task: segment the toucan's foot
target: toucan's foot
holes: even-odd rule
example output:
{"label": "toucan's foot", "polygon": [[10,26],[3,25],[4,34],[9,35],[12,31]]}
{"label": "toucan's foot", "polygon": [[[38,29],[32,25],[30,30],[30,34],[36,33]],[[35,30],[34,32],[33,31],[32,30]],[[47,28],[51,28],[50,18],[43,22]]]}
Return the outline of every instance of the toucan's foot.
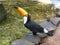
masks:
{"label": "toucan's foot", "polygon": [[36,36],[36,34],[32,34],[35,36]]}
{"label": "toucan's foot", "polygon": [[32,32],[34,36],[36,36],[36,32]]}

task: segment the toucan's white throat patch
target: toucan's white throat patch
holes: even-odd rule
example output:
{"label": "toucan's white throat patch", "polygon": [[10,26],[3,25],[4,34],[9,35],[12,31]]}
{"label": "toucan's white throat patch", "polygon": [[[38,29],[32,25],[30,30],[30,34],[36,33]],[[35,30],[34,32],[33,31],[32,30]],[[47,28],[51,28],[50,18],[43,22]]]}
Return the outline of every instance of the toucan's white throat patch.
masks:
{"label": "toucan's white throat patch", "polygon": [[24,21],[24,25],[27,21],[27,17],[25,16],[23,17]]}

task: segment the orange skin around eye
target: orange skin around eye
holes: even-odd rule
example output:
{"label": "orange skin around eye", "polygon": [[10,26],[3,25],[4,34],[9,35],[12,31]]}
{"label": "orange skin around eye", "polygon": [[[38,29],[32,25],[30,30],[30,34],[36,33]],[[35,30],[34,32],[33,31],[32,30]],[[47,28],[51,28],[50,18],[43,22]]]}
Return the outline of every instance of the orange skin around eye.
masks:
{"label": "orange skin around eye", "polygon": [[23,16],[25,16],[29,13],[27,12],[23,9],[21,7],[17,7],[17,11]]}

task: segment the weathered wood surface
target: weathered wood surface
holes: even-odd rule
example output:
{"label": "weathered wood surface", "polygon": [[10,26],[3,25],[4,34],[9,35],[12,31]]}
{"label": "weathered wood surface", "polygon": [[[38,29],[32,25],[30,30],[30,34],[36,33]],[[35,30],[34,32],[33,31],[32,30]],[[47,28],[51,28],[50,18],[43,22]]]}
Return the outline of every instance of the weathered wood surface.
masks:
{"label": "weathered wood surface", "polygon": [[19,40],[16,40],[11,43],[11,45],[34,45],[34,43],[28,41],[23,39]]}
{"label": "weathered wood surface", "polygon": [[56,26],[54,25],[49,21],[46,20],[40,23],[41,26],[49,31],[57,29],[56,28]]}
{"label": "weathered wood surface", "polygon": [[26,34],[24,38],[20,40],[16,40],[11,43],[11,45],[33,45],[41,43],[41,38],[47,36],[47,35],[38,33],[36,34],[38,35],[34,36],[31,31],[29,34],[28,32],[27,36]]}
{"label": "weathered wood surface", "polygon": [[32,33],[32,32],[29,33],[23,38],[31,42],[36,44],[41,43],[41,38],[46,37],[44,36],[48,36],[46,34],[42,33],[37,33],[37,35],[35,37]]}
{"label": "weathered wood surface", "polygon": [[52,18],[48,21],[46,20],[40,23],[40,25],[44,28],[45,28],[50,31],[53,30],[55,30],[58,25],[60,21],[60,17],[54,17],[56,18]]}
{"label": "weathered wood surface", "polygon": [[56,18],[52,18],[51,17],[50,22],[53,23],[56,27],[60,21],[60,17],[54,17]]}
{"label": "weathered wood surface", "polygon": [[40,42],[40,38],[37,34],[35,37],[32,33],[33,32],[29,33],[23,38],[33,43],[38,44]]}
{"label": "weathered wood surface", "polygon": [[55,31],[53,36],[52,37],[48,37],[44,39],[46,41],[40,45],[60,45],[60,24]]}

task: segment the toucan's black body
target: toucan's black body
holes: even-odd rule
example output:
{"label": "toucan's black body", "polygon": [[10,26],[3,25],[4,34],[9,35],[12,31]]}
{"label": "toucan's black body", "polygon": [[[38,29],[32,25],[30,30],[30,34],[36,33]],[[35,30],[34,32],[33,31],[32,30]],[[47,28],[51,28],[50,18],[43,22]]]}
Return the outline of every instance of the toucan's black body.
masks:
{"label": "toucan's black body", "polygon": [[[26,23],[23,25],[27,28],[31,31],[32,31],[33,35],[36,35],[37,32],[42,33],[44,33],[44,28],[34,22],[30,20],[30,15],[28,15],[28,19]],[[45,34],[52,36],[52,33],[51,32],[49,32]]]}

